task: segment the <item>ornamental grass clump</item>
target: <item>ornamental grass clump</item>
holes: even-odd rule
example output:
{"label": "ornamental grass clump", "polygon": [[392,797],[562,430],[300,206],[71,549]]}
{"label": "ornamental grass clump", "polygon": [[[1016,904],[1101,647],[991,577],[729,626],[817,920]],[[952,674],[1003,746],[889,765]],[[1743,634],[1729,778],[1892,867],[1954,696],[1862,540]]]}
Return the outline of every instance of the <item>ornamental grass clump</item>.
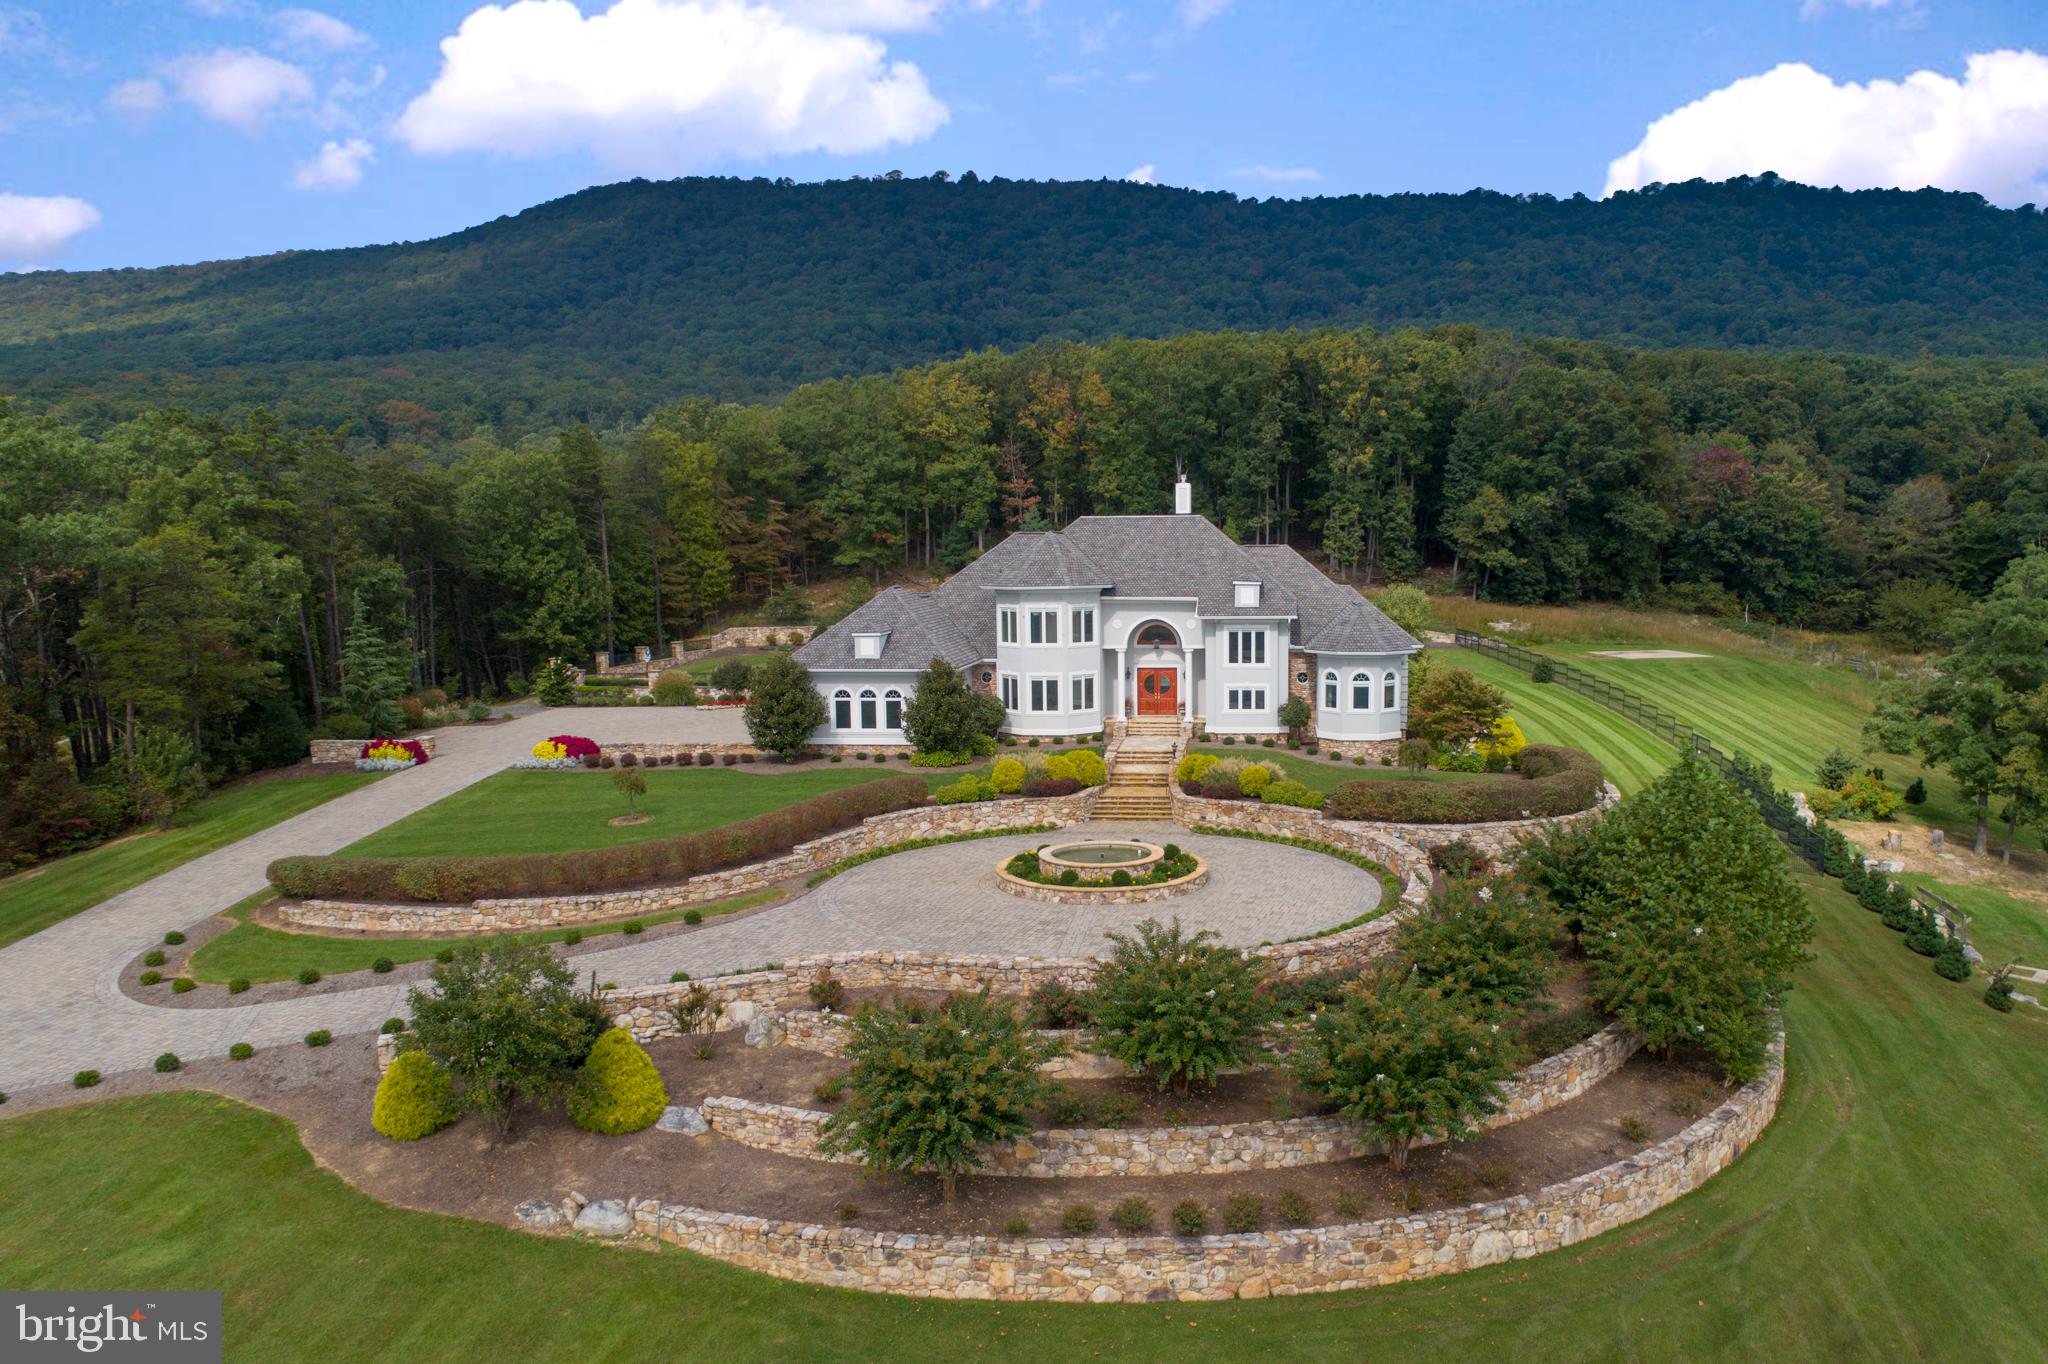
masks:
{"label": "ornamental grass clump", "polygon": [[373,1102],[372,1127],[392,1140],[411,1141],[423,1138],[451,1123],[460,1111],[449,1075],[421,1050],[401,1051],[379,1082]]}
{"label": "ornamental grass clump", "polygon": [[1448,995],[1443,988],[1404,976],[1368,978],[1348,991],[1339,1005],[1322,1011],[1295,1051],[1293,1064],[1298,1081],[1365,1124],[1373,1136],[1386,1143],[1392,1170],[1405,1171],[1409,1148],[1421,1138],[1458,1139],[1475,1132],[1478,1120],[1501,1105],[1500,1085],[1513,1068],[1513,1046],[1500,1026],[1466,1000]]}
{"label": "ornamental grass clump", "polygon": [[1157,1087],[1185,1095],[1194,1081],[1208,1082],[1223,1069],[1244,1065],[1251,1057],[1263,1028],[1275,1017],[1275,1005],[1260,987],[1262,972],[1238,950],[1220,944],[1211,930],[1185,935],[1177,918],[1167,928],[1148,918],[1131,934],[1110,933],[1114,954],[1098,973],[1092,992],[1095,1047],[1152,1077]]}
{"label": "ornamental grass clump", "polygon": [[568,1115],[580,1128],[606,1135],[621,1135],[649,1127],[659,1118],[669,1099],[659,1071],[628,1029],[614,1028],[600,1036],[582,1065],[568,1103]]}
{"label": "ornamental grass clump", "polygon": [[954,995],[919,1021],[899,1002],[865,1008],[852,1015],[846,1049],[848,1101],[822,1124],[821,1152],[856,1155],[871,1174],[898,1172],[937,1175],[944,1199],[954,1197],[957,1175],[980,1167],[991,1144],[1016,1138],[1031,1129],[1030,1114],[1055,1091],[1038,1066],[1062,1052],[1062,1046],[1026,1032],[1009,1005],[994,1000],[985,989],[976,995]]}

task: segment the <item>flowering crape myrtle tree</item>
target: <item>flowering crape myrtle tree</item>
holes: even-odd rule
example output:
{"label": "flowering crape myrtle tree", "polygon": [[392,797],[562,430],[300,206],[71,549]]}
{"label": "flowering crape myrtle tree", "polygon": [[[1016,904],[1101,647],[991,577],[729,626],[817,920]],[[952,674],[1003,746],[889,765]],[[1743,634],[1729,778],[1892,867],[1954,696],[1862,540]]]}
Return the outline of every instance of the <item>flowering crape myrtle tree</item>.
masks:
{"label": "flowering crape myrtle tree", "polygon": [[1648,1047],[1668,1053],[1681,1044],[1701,1047],[1715,1057],[1730,1080],[1744,1081],[1761,1072],[1768,1035],[1766,1012],[1777,1005],[1807,953],[1815,928],[1814,913],[1785,863],[1786,853],[1749,798],[1690,753],[1652,785],[1604,816],[1562,866],[1545,868],[1544,883],[1567,914],[1579,918],[1581,942],[1592,964],[1592,1000],[1642,1034]]}
{"label": "flowering crape myrtle tree", "polygon": [[1135,935],[1109,934],[1116,951],[1097,974],[1094,992],[1094,1030],[1099,1048],[1132,1067],[1152,1074],[1159,1088],[1186,1094],[1192,1081],[1209,1081],[1221,1070],[1246,1063],[1276,1009],[1269,994],[1261,988],[1261,970],[1240,952],[1216,942],[1213,931],[1184,934],[1177,918],[1169,928],[1149,919],[1138,925]]}
{"label": "flowering crape myrtle tree", "polygon": [[1395,1172],[1404,1171],[1410,1146],[1422,1138],[1455,1139],[1472,1134],[1480,1118],[1500,1107],[1500,1082],[1509,1074],[1515,1054],[1511,1042],[1468,991],[1452,993],[1407,974],[1365,979],[1346,991],[1338,1005],[1321,1011],[1293,1058],[1296,1074],[1304,1086],[1331,1099],[1387,1144],[1390,1165]]}
{"label": "flowering crape myrtle tree", "polygon": [[821,1151],[857,1154],[871,1173],[930,1173],[939,1176],[944,1199],[953,1199],[957,1175],[980,1167],[989,1145],[1019,1136],[1030,1129],[1029,1110],[1044,1102],[1054,1088],[1038,1067],[1062,1051],[1059,1043],[1040,1039],[1024,1028],[1009,1005],[993,1001],[986,992],[951,997],[935,1012],[917,1018],[901,1004],[864,1008],[851,1017],[847,1048],[849,1101],[823,1124]]}

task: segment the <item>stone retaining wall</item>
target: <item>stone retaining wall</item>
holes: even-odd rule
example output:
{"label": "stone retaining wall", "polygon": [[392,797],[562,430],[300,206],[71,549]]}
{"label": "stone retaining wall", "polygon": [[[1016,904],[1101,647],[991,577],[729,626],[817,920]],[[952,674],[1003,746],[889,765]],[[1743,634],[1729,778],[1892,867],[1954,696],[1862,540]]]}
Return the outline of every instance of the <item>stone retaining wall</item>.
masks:
{"label": "stone retaining wall", "polygon": [[476,900],[467,904],[426,904],[322,900],[286,901],[277,907],[278,918],[285,927],[432,936],[515,932],[655,914],[750,893],[820,872],[845,859],[896,843],[1034,825],[1066,826],[1087,821],[1101,788],[1092,788],[1070,796],[921,806],[867,818],[859,825],[801,844],[784,855],[659,886],[585,894]]}
{"label": "stone retaining wall", "polygon": [[[1046,1178],[1220,1174],[1301,1167],[1355,1158],[1380,1149],[1355,1120],[1341,1115],[1146,1129],[1045,1129],[992,1150],[983,1174]],[[1617,1022],[1567,1050],[1530,1065],[1502,1086],[1503,1106],[1482,1123],[1488,1131],[1530,1118],[1582,1095],[1620,1068],[1640,1047],[1640,1038]],[[826,1112],[720,1097],[704,1102],[703,1114],[714,1131],[743,1144],[807,1159],[857,1163],[852,1157],[820,1155],[817,1144]]]}
{"label": "stone retaining wall", "polygon": [[1009,895],[1036,902],[1084,905],[1151,903],[1184,894],[1207,884],[1209,864],[1197,856],[1195,869],[1182,877],[1158,883],[1117,886],[1104,882],[1070,885],[1033,882],[1007,872],[1006,859],[995,868],[999,888]]}
{"label": "stone retaining wall", "polygon": [[1321,841],[1369,856],[1410,879],[1428,881],[1426,867],[1416,867],[1414,855],[1459,840],[1469,841],[1495,860],[1510,856],[1524,838],[1551,825],[1569,825],[1597,817],[1620,799],[1618,789],[1608,782],[1594,807],[1570,815],[1484,823],[1434,825],[1332,820],[1319,811],[1247,800],[1230,801],[1189,796],[1173,785],[1173,821],[1191,828],[1201,825]]}
{"label": "stone retaining wall", "polygon": [[[351,739],[311,739],[309,743],[309,757],[311,762],[318,764],[355,764],[367,740]],[[429,734],[415,738],[430,758],[436,754],[436,739]]]}
{"label": "stone retaining wall", "polygon": [[1347,1290],[1415,1280],[1521,1259],[1581,1242],[1641,1218],[1699,1187],[1745,1152],[1775,1114],[1783,1083],[1783,1037],[1774,1041],[1766,1072],[1681,1133],[1611,1164],[1528,1195],[1427,1213],[1301,1230],[1198,1237],[1017,1238],[887,1232],[773,1220],[646,1200],[629,1203],[635,1231],[755,1271],[812,1284],[918,1296],[1059,1302],[1200,1301]]}

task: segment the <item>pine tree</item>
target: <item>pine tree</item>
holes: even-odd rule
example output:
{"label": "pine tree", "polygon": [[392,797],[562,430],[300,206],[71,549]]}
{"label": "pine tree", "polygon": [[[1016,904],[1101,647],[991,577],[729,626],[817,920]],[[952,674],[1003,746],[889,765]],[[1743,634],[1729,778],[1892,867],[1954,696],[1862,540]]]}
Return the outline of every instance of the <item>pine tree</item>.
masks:
{"label": "pine tree", "polygon": [[387,642],[366,610],[360,591],[352,597],[350,621],[342,652],[343,694],[350,711],[369,724],[374,737],[402,733],[406,726],[405,717],[397,703],[405,684],[395,648]]}

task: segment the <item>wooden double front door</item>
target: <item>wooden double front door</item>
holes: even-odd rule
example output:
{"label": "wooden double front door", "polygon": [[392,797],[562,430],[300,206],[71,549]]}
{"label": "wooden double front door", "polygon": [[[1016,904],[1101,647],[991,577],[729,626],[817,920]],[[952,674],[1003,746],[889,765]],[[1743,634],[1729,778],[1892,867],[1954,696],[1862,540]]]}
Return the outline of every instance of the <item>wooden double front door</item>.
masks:
{"label": "wooden double front door", "polygon": [[1177,670],[1172,668],[1141,668],[1136,669],[1137,715],[1178,715],[1177,682]]}

